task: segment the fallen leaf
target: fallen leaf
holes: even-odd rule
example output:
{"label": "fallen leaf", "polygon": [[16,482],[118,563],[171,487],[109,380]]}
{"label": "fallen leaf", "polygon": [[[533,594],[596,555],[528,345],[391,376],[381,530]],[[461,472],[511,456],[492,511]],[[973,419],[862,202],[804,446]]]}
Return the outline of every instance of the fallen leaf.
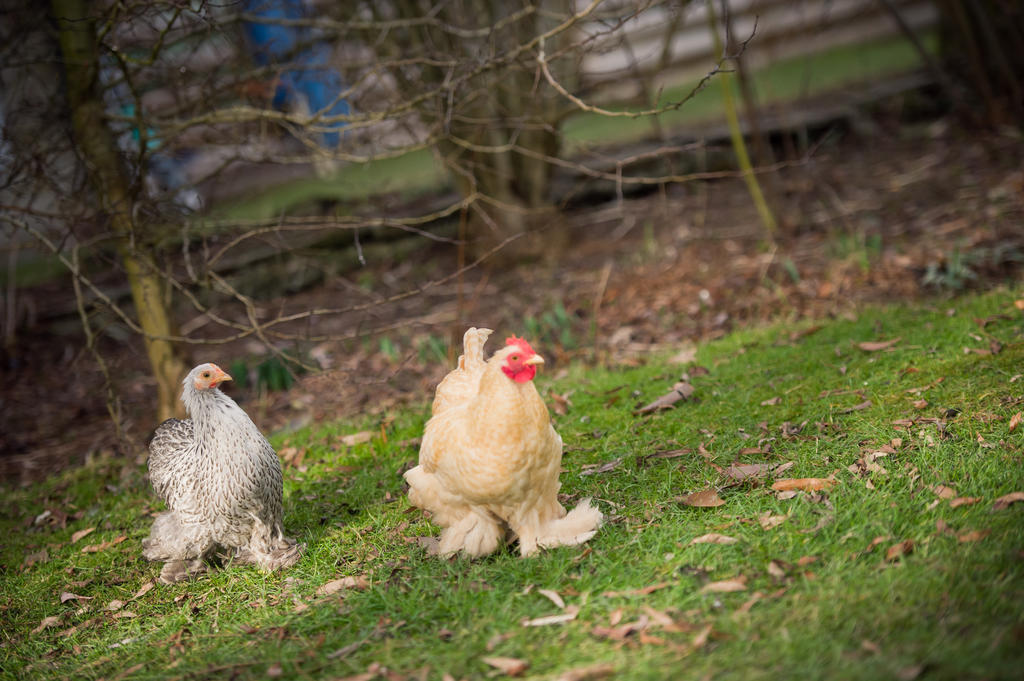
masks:
{"label": "fallen leaf", "polygon": [[692,493],[681,499],[681,503],[688,506],[697,507],[717,507],[726,504],[718,495],[715,489],[706,489]]}
{"label": "fallen leaf", "polygon": [[855,405],[844,409],[839,411],[840,414],[846,414],[867,409],[872,406],[872,401],[869,399]]}
{"label": "fallen leaf", "polygon": [[761,402],[759,406],[774,406],[780,404],[783,399],[779,396],[775,396],[775,397],[767,399]]}
{"label": "fallen leaf", "polygon": [[602,596],[607,597],[612,597],[638,595],[648,595],[653,592],[667,587],[671,584],[667,582],[660,582],[641,588],[622,592],[610,591],[603,592]]}
{"label": "fallen leaf", "polygon": [[42,619],[39,625],[31,631],[31,634],[37,634],[47,628],[58,626],[60,622],[60,616],[49,616]]}
{"label": "fallen leaf", "polygon": [[138,617],[137,613],[130,611],[126,610],[122,610],[117,612],[112,616],[116,619],[130,619]]}
{"label": "fallen leaf", "polygon": [[648,413],[670,408],[678,401],[689,399],[695,391],[691,384],[685,381],[680,381],[675,383],[670,391],[648,404],[635,411],[635,413],[642,414]]}
{"label": "fallen leaf", "polygon": [[982,501],[982,497],[956,497],[950,501],[950,508],[956,508],[960,506],[971,505],[978,503]]}
{"label": "fallen leaf", "polygon": [[81,549],[81,553],[94,553],[105,550],[123,542],[128,538],[123,535],[112,540],[103,542],[99,544],[86,546]]}
{"label": "fallen leaf", "polygon": [[887,341],[869,341],[857,343],[858,348],[866,352],[874,352],[884,350],[890,348],[902,339],[898,337]]}
{"label": "fallen leaf", "polygon": [[703,627],[694,637],[691,643],[692,648],[699,649],[704,647],[709,639],[712,629],[712,625],[708,624]]}
{"label": "fallen leaf", "polygon": [[993,504],[993,510],[1001,510],[1006,508],[1012,504],[1020,501],[1024,501],[1024,492],[1017,491],[1019,492],[1013,492],[1002,496],[996,499]]}
{"label": "fallen leaf", "polygon": [[718,593],[734,592],[746,590],[746,582],[747,580],[745,576],[739,576],[734,578],[707,583],[702,587],[701,592]]}
{"label": "fallen leaf", "polygon": [[123,607],[125,603],[122,601],[114,599],[106,607],[107,610],[112,611],[116,611]]}
{"label": "fallen leaf", "polygon": [[[732,479],[741,482],[753,479],[760,479],[765,477],[772,469],[774,465],[766,463],[758,463],[756,464],[739,464],[731,465],[724,470],[723,474]],[[763,453],[759,449],[757,453]]]}
{"label": "fallen leaf", "polygon": [[772,486],[773,490],[780,491],[795,490],[808,491],[827,490],[836,484],[836,480],[832,478],[800,478],[794,479],[790,478],[775,481]]}
{"label": "fallen leaf", "polygon": [[316,592],[316,596],[323,596],[333,594],[343,589],[365,589],[369,587],[369,583],[365,576],[348,576],[329,581],[318,588]]}
{"label": "fallen leaf", "polygon": [[919,399],[912,402],[912,406],[917,409],[923,409],[928,406],[929,403],[924,399]]}
{"label": "fallen leaf", "polygon": [[589,666],[572,669],[561,673],[554,681],[593,681],[606,678],[614,675],[615,671],[614,665],[606,663],[602,663]]}
{"label": "fallen leaf", "polygon": [[988,530],[972,530],[957,535],[958,542],[963,543],[979,541],[988,535],[992,531]]}
{"label": "fallen leaf", "polygon": [[72,534],[70,543],[73,544],[93,532],[97,528],[93,527],[90,527],[85,529],[77,531]]}
{"label": "fallen leaf", "polygon": [[795,497],[799,494],[799,490],[784,490],[786,491],[781,491],[775,496],[781,500],[787,500]]}
{"label": "fallen leaf", "polygon": [[346,446],[352,446],[363,443],[369,442],[375,434],[373,431],[362,431],[346,435],[340,438],[340,443]]}
{"label": "fallen leaf", "polygon": [[135,600],[139,598],[149,592],[155,586],[154,582],[150,581],[142,585],[136,593],[132,596],[131,600]]}
{"label": "fallen leaf", "polygon": [[1014,306],[1019,310],[1024,311],[1024,299],[1019,299],[1014,301]]}
{"label": "fallen leaf", "polygon": [[943,499],[951,499],[957,496],[954,489],[944,485],[938,484],[931,487],[932,491],[939,497]]}
{"label": "fallen leaf", "polygon": [[875,547],[891,538],[889,535],[882,535],[874,538],[869,544],[864,551],[864,553],[870,553]]}
{"label": "fallen leaf", "polygon": [[889,547],[886,552],[885,559],[888,562],[892,562],[904,555],[908,555],[913,552],[914,544],[912,540],[905,540]]}
{"label": "fallen leaf", "polygon": [[749,599],[742,604],[733,614],[733,618],[739,615],[748,613],[755,604],[765,596],[761,591],[756,591],[751,595]]}
{"label": "fallen leaf", "polygon": [[772,529],[783,523],[787,519],[787,515],[777,515],[773,514],[769,511],[766,511],[758,515],[758,521],[763,530],[767,531]]}
{"label": "fallen leaf", "polygon": [[538,589],[537,593],[547,598],[560,609],[565,609],[566,606],[564,601],[558,593],[549,589]]}
{"label": "fallen leaf", "polygon": [[738,539],[726,535],[715,533],[708,533],[695,538],[689,542],[689,545],[698,544],[733,544],[738,542]]}
{"label": "fallen leaf", "polygon": [[562,395],[550,390],[549,395],[554,403],[553,410],[557,415],[566,415],[568,412],[568,408],[573,405],[569,399],[569,393]]}
{"label": "fallen leaf", "polygon": [[265,672],[267,677],[276,678],[282,676],[283,670],[281,664],[275,662],[270,665]]}
{"label": "fallen leaf", "polygon": [[593,475],[596,474],[609,472],[617,468],[622,461],[622,457],[602,464],[592,464],[584,465],[580,473],[581,476]]}
{"label": "fallen leaf", "polygon": [[781,579],[785,577],[787,573],[785,565],[780,560],[773,560],[768,563],[767,570],[769,575],[777,579]]}
{"label": "fallen leaf", "polygon": [[529,663],[522,659],[506,657],[485,657],[481,658],[484,663],[499,670],[500,672],[510,676],[518,676],[524,673],[529,667]]}
{"label": "fallen leaf", "polygon": [[591,634],[598,638],[621,641],[632,635],[645,629],[649,623],[649,619],[645,614],[636,621],[618,626],[606,627],[599,626],[595,627],[591,630]]}
{"label": "fallen leaf", "polygon": [[1016,412],[1011,418],[1008,425],[1008,429],[1011,433],[1019,426],[1021,422],[1024,417],[1024,412]]}
{"label": "fallen leaf", "polygon": [[682,448],[680,449],[668,450],[656,452],[642,457],[640,461],[644,463],[649,460],[656,459],[669,459],[678,458],[688,454],[692,454],[693,450],[690,448]]}
{"label": "fallen leaf", "polygon": [[71,592],[64,591],[60,595],[60,603],[65,603],[71,600],[92,600],[93,597],[89,597],[77,595]]}
{"label": "fallen leaf", "polygon": [[525,627],[534,627],[545,626],[564,623],[575,619],[579,611],[578,607],[574,606],[570,606],[565,609],[565,612],[531,619],[524,619],[519,623]]}

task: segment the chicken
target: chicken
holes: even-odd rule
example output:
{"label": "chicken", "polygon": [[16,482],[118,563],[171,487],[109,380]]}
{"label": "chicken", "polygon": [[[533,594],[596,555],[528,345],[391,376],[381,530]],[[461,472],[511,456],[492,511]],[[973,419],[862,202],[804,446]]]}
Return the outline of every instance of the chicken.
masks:
{"label": "chicken", "polygon": [[583,544],[595,534],[604,516],[587,498],[568,514],[557,499],[563,442],[550,423],[548,411],[532,380],[543,360],[524,339],[508,338],[505,346],[484,362],[483,347],[491,330],[471,328],[464,335],[464,350],[457,367],[438,385],[430,419],[425,426],[418,465],[405,473],[411,504],[427,511],[443,529],[436,552],[446,556],[461,551],[473,558],[493,553],[509,532],[518,538],[520,554],[527,557],[542,548]]}
{"label": "chicken", "polygon": [[148,538],[143,541],[143,555],[147,560],[165,562],[159,580],[171,584],[205,569],[205,560],[218,550],[227,550],[229,558],[271,571],[295,564],[305,547],[284,536],[282,525],[282,470],[275,451],[246,413],[217,386],[232,378],[213,363],[197,365],[184,379],[181,399],[191,417],[185,420],[169,419],[158,425],[150,444],[149,470],[152,487],[169,509],[156,517]]}

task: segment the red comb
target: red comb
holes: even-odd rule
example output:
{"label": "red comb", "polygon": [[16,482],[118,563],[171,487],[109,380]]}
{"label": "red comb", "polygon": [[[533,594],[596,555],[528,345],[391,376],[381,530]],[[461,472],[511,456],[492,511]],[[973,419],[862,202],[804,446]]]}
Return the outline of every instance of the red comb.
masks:
{"label": "red comb", "polygon": [[506,339],[506,345],[515,345],[525,354],[529,356],[536,354],[528,342],[522,338],[518,338],[514,336],[511,336]]}

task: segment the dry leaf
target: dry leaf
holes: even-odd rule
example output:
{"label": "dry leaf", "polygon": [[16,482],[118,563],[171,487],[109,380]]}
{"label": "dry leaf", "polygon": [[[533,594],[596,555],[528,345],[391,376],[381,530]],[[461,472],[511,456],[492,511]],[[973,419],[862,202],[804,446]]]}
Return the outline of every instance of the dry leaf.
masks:
{"label": "dry leaf", "polygon": [[31,631],[31,634],[38,634],[44,629],[57,626],[60,624],[60,616],[49,616],[42,619],[39,625]]}
{"label": "dry leaf", "polygon": [[692,396],[694,389],[690,383],[684,381],[680,381],[675,384],[669,392],[650,403],[639,409],[634,413],[643,414],[670,408],[677,402],[681,400],[685,400]]}
{"label": "dry leaf", "polygon": [[759,406],[774,406],[780,404],[783,399],[779,396],[775,396],[775,397],[767,399],[761,402]]}
{"label": "dry leaf", "polygon": [[124,602],[119,600],[114,599],[106,607],[107,610],[112,611],[116,611],[124,606]]}
{"label": "dry leaf", "polygon": [[773,483],[772,489],[778,491],[798,490],[805,491],[810,491],[827,490],[836,484],[836,480],[832,478],[794,478],[777,480]]}
{"label": "dry leaf", "polygon": [[77,531],[72,534],[70,543],[73,544],[94,531],[97,528],[93,527],[90,527],[85,529]]}
{"label": "dry leaf", "polygon": [[932,491],[939,497],[943,499],[951,499],[956,497],[956,492],[953,488],[939,484],[938,484],[931,487]]}
{"label": "dry leaf", "polygon": [[375,434],[373,431],[362,431],[347,435],[340,438],[340,443],[346,446],[352,446],[363,443],[369,442]]}
{"label": "dry leaf", "polygon": [[155,586],[154,582],[150,581],[142,585],[136,593],[132,596],[131,600],[137,599],[149,592]]}
{"label": "dry leaf", "polygon": [[888,562],[892,562],[904,555],[907,555],[913,552],[914,544],[912,540],[905,540],[889,547],[889,548],[886,552],[885,560]]}
{"label": "dry leaf", "polygon": [[869,544],[864,551],[864,553],[870,553],[875,547],[891,538],[889,535],[882,535],[874,538]]}
{"label": "dry leaf", "polygon": [[1009,422],[1008,429],[1011,433],[1019,426],[1021,422],[1024,417],[1024,412],[1018,412],[1012,416]]}
{"label": "dry leaf", "polygon": [[868,399],[851,407],[840,410],[839,414],[845,414],[854,412],[864,410],[872,406],[872,401]]}
{"label": "dry leaf", "polygon": [[116,619],[130,619],[138,617],[137,613],[130,611],[126,610],[122,610],[115,613],[113,616]]}
{"label": "dry leaf", "polygon": [[488,665],[497,669],[504,674],[511,676],[518,676],[525,672],[529,667],[529,663],[527,661],[515,658],[494,656],[496,657],[485,657],[481,660]]}
{"label": "dry leaf", "polygon": [[747,578],[744,576],[739,576],[734,578],[707,583],[702,587],[701,592],[716,593],[734,592],[746,590],[746,584]]}
{"label": "dry leaf", "polygon": [[982,497],[956,497],[950,501],[950,508],[956,508],[960,506],[971,505],[978,503],[982,501]]}
{"label": "dry leaf", "polygon": [[532,627],[545,626],[564,623],[575,619],[579,611],[578,606],[570,606],[565,609],[565,612],[531,619],[525,619],[520,622],[523,627]]}
{"label": "dry leaf", "polygon": [[648,595],[653,592],[669,586],[670,582],[660,582],[643,588],[620,592],[612,591],[603,592],[602,596],[607,597],[629,596],[636,595]]}
{"label": "dry leaf", "polygon": [[689,545],[698,544],[733,544],[738,542],[738,539],[726,535],[715,533],[709,533],[695,538],[689,542]]}
{"label": "dry leaf", "polygon": [[581,476],[593,475],[596,474],[609,472],[616,469],[622,461],[622,457],[602,464],[592,464],[584,465],[580,473]]}
{"label": "dry leaf", "polygon": [[348,576],[329,581],[317,589],[316,596],[323,596],[333,594],[343,589],[348,589],[352,588],[359,589],[365,589],[369,587],[369,583],[365,576]]}
{"label": "dry leaf", "polygon": [[692,493],[681,499],[681,503],[688,506],[697,507],[717,507],[726,504],[718,495],[715,489],[707,489]]}
{"label": "dry leaf", "polygon": [[923,409],[928,406],[929,403],[924,399],[919,399],[912,402],[912,406],[917,409]]}
{"label": "dry leaf", "polygon": [[996,499],[993,504],[993,510],[1001,510],[1006,508],[1015,502],[1024,501],[1024,492],[1018,492],[1013,492],[1002,496]]}
{"label": "dry leaf", "polygon": [[555,681],[593,681],[606,678],[614,675],[615,669],[615,665],[604,663],[583,667],[577,668],[565,671],[556,677]]}
{"label": "dry leaf", "polygon": [[547,598],[560,609],[565,609],[566,606],[564,601],[558,593],[549,589],[538,589],[537,593]]}
{"label": "dry leaf", "polygon": [[758,521],[763,530],[770,530],[776,527],[782,523],[787,519],[787,515],[774,515],[769,510],[758,515]]}
{"label": "dry leaf", "polygon": [[668,360],[668,363],[675,364],[688,364],[696,360],[697,349],[696,345],[687,345]]}
{"label": "dry leaf", "polygon": [[787,500],[795,497],[799,494],[799,490],[786,490],[777,493],[776,497],[781,500]]}
{"label": "dry leaf", "polygon": [[709,639],[712,629],[712,625],[708,624],[703,627],[695,636],[690,645],[695,649],[699,649],[706,645],[706,644]]}
{"label": "dry leaf", "polygon": [[1014,301],[1014,306],[1019,310],[1024,311],[1024,299],[1019,299]]}
{"label": "dry leaf", "polygon": [[780,560],[771,560],[766,568],[769,575],[777,579],[781,579],[785,577],[787,573],[785,565]]}
{"label": "dry leaf", "polygon": [[989,530],[972,530],[960,534],[956,537],[960,543],[974,542],[982,539],[992,532]]}
{"label": "dry leaf", "polygon": [[[731,465],[723,471],[724,475],[739,482],[754,479],[760,479],[766,477],[774,465],[766,463],[758,463],[756,464],[745,464]],[[759,449],[757,453],[763,453]]]}
{"label": "dry leaf", "polygon": [[123,542],[128,538],[123,535],[112,540],[103,542],[99,544],[86,546],[82,548],[81,553],[93,553],[105,550]]}
{"label": "dry leaf", "polygon": [[887,341],[875,341],[861,342],[857,344],[858,348],[866,352],[874,352],[884,350],[890,348],[902,339],[898,337]]}
{"label": "dry leaf", "polygon": [[93,597],[89,597],[77,595],[71,592],[64,591],[60,595],[60,601],[62,604],[67,602],[71,600],[92,600]]}
{"label": "dry leaf", "polygon": [[591,634],[598,638],[620,641],[624,640],[635,633],[642,631],[649,625],[649,619],[645,614],[636,621],[619,626],[607,627],[596,626],[591,630]]}

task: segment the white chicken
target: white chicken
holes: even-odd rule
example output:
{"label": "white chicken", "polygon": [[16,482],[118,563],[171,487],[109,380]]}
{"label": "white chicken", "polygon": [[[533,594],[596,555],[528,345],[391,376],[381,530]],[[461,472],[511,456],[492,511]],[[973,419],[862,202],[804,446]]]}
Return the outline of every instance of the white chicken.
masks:
{"label": "white chicken", "polygon": [[164,561],[159,580],[169,584],[205,570],[205,561],[218,549],[227,549],[231,559],[272,571],[296,563],[304,547],[283,535],[282,518],[283,473],[276,452],[244,411],[216,386],[232,378],[213,363],[196,366],[184,380],[181,399],[192,418],[183,420],[169,419],[158,426],[150,443],[149,471],[152,487],[170,510],[157,515],[148,538],[143,541],[143,556],[149,561]]}
{"label": "white chicken", "polygon": [[434,522],[444,528],[436,552],[447,556],[461,551],[473,558],[494,552],[510,531],[518,539],[521,556],[534,555],[538,549],[581,544],[594,536],[604,517],[586,498],[568,515],[557,499],[563,442],[550,423],[549,413],[532,380],[543,360],[524,339],[508,338],[505,346],[485,362],[482,350],[491,330],[470,328],[464,336],[464,354],[459,358],[458,367],[439,384],[421,444],[419,465],[405,473],[411,503],[431,513]]}

